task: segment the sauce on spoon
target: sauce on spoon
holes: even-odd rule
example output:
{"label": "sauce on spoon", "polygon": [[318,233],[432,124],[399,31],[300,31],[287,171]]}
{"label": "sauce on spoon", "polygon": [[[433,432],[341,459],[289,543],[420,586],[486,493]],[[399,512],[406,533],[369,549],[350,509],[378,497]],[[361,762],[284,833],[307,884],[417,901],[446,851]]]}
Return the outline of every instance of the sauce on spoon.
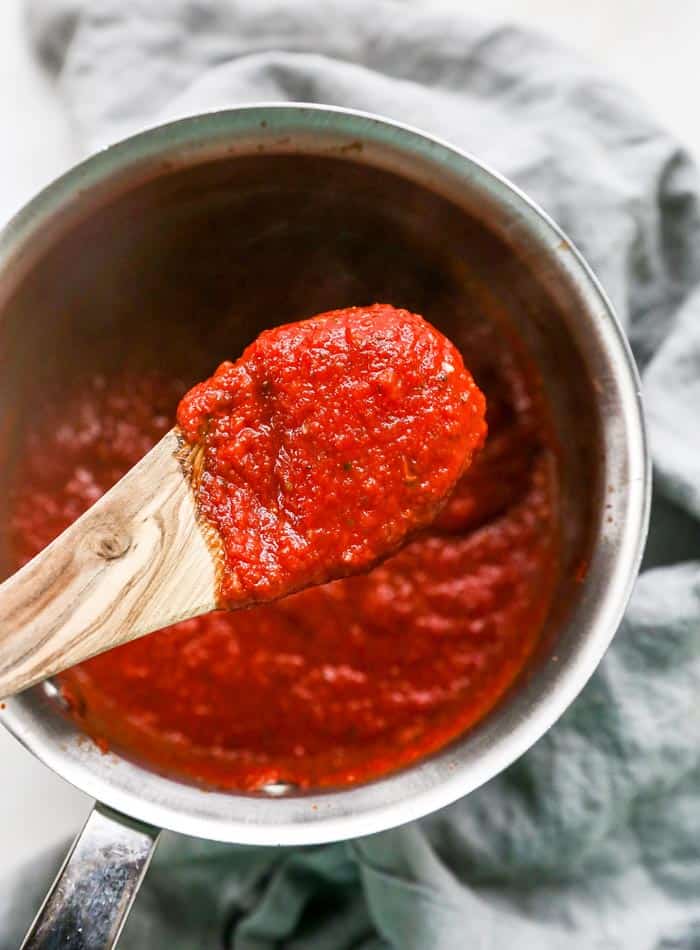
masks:
{"label": "sauce on spoon", "polygon": [[199,513],[221,543],[221,606],[276,599],[302,588],[369,569],[434,519],[486,436],[485,400],[453,344],[420,316],[383,304],[332,311],[263,332],[235,362],[223,362],[212,377],[191,389],[180,402],[176,420],[191,450],[190,463]]}

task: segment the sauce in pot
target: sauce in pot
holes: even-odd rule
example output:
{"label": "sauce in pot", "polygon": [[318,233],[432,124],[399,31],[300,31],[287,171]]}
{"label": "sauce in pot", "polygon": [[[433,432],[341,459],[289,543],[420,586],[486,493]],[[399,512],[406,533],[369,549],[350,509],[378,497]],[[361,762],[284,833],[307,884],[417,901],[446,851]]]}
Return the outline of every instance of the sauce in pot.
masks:
{"label": "sauce in pot", "polygon": [[[74,716],[98,742],[166,774],[214,788],[252,790],[274,782],[291,782],[302,788],[344,785],[382,775],[437,749],[481,718],[497,701],[524,666],[538,640],[549,606],[557,571],[556,473],[550,449],[549,424],[533,378],[502,339],[489,353],[489,371],[475,376],[487,396],[489,438],[436,520],[395,555],[367,573],[304,590],[273,603],[231,613],[217,612],[187,621],[97,657],[61,675],[60,683]],[[26,426],[9,527],[17,566],[30,558],[94,502],[166,432],[186,385],[183,381],[153,372],[134,374],[116,368],[111,373],[74,379],[71,390],[43,405]],[[183,424],[197,423],[185,405]]]}

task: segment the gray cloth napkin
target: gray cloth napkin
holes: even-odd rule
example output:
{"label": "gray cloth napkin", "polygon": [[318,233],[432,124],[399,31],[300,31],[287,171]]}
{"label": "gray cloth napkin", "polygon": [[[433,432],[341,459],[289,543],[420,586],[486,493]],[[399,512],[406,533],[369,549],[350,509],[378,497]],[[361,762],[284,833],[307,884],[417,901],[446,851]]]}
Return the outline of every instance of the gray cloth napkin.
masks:
{"label": "gray cloth napkin", "polygon": [[582,249],[614,301],[642,371],[656,474],[652,529],[645,565],[624,623],[598,673],[564,718],[517,764],[476,793],[422,822],[353,842],[306,849],[271,850],[222,846],[169,835],[159,851],[120,944],[126,948],[230,947],[239,950],[286,948],[441,950],[484,948],[671,950],[700,948],[700,178],[690,159],[630,95],[548,40],[502,23],[475,21],[458,8],[385,0],[346,3],[305,0],[44,0],[30,5],[34,42],[53,71],[84,151],[174,116],[261,100],[304,100],[349,106],[385,114],[445,137],[496,167],[539,201]]}

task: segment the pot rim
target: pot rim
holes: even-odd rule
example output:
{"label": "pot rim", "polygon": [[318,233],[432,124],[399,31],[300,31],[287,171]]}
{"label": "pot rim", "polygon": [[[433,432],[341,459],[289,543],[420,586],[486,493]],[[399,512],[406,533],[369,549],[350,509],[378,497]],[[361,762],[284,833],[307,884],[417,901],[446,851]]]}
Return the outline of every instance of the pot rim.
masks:
{"label": "pot rim", "polygon": [[531,747],[571,704],[597,667],[620,623],[641,563],[650,510],[651,470],[641,403],[640,384],[632,354],[608,299],[583,257],[549,216],[515,186],[468,153],[408,125],[355,110],[301,103],[261,103],[189,117],[147,130],[103,150],[74,167],[43,190],[14,217],[0,234],[0,305],[53,240],[52,228],[64,232],[108,189],[131,189],[139,180],[245,150],[246,139],[269,142],[269,153],[293,151],[310,138],[322,142],[314,154],[342,155],[359,142],[373,165],[390,153],[394,172],[402,163],[416,182],[433,173],[457,189],[460,183],[511,214],[581,302],[582,312],[607,375],[607,406],[615,415],[617,429],[602,438],[624,476],[616,501],[616,517],[602,528],[583,586],[576,621],[588,626],[576,648],[547,669],[546,688],[500,715],[498,709],[464,738],[396,773],[353,788],[279,797],[209,792],[166,778],[79,740],[80,732],[56,713],[49,699],[51,683],[7,700],[0,721],[37,758],[78,789],[133,818],[188,835],[244,844],[281,845],[316,844],[377,832],[414,820],[449,804],[490,780]]}

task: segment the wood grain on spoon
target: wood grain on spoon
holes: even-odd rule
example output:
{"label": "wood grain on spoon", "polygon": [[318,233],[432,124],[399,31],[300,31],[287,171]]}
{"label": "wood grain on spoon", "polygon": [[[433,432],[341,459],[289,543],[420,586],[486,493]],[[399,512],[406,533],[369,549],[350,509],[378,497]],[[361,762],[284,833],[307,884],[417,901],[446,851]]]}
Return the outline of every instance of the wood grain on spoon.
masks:
{"label": "wood grain on spoon", "polygon": [[282,597],[305,587],[366,570],[432,521],[485,437],[484,400],[452,343],[419,316],[385,305],[331,312],[264,332],[235,363],[223,363],[212,378],[194,387],[180,402],[177,428],[171,431],[95,505],[0,588],[0,696],[9,695],[107,649],[217,607],[238,608]]}
{"label": "wood grain on spoon", "polygon": [[182,443],[175,430],[171,430],[134,468],[43,551],[0,586],[0,696],[8,696],[93,655],[178,621],[216,608],[218,593],[217,566],[197,517],[194,495],[178,458]]}

